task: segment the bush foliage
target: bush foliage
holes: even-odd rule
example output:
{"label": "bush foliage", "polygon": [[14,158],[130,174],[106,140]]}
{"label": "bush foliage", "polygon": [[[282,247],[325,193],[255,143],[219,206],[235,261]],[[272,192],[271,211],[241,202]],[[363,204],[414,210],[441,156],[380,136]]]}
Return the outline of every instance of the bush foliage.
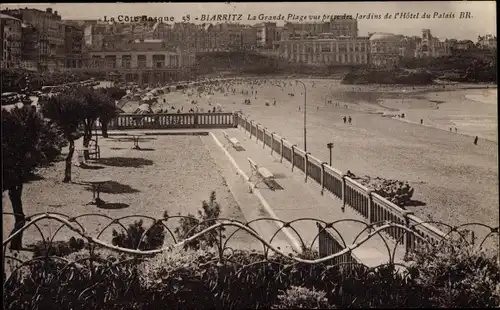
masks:
{"label": "bush foliage", "polygon": [[[200,242],[184,247],[175,247],[153,256],[133,257],[127,254],[117,254],[106,249],[90,247],[81,240],[73,238],[66,245],[58,242],[49,252],[44,244],[38,244],[35,253],[38,257],[12,276],[4,285],[6,309],[240,309],[297,309],[405,307],[497,307],[500,303],[500,271],[494,255],[473,248],[464,242],[451,241],[438,247],[423,247],[412,253],[410,266],[402,271],[391,265],[371,269],[361,265],[296,264],[291,258],[278,255],[266,255],[262,252],[235,250],[221,256],[219,232],[202,236]],[[147,232],[141,220],[129,226],[126,233],[113,232],[113,244],[129,248],[151,249],[161,247],[164,239],[163,225],[156,221]],[[212,191],[209,201],[204,202],[197,218],[191,215],[187,220],[181,221],[177,231],[179,237],[186,238],[214,224],[221,210]],[[304,259],[315,259],[319,254],[309,249],[295,255]],[[54,259],[55,255],[69,260]]]}

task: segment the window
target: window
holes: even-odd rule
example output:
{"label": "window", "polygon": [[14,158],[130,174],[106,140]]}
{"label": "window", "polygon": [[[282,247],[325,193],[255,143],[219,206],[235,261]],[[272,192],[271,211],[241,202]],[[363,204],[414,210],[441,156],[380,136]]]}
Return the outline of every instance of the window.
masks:
{"label": "window", "polygon": [[331,52],[331,46],[328,44],[325,44],[321,45],[321,52]]}

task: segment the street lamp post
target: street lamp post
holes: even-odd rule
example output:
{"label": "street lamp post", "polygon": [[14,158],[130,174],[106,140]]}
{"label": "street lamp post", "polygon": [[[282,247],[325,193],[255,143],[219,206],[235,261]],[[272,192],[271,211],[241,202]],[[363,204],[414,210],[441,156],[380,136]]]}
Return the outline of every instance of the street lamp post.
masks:
{"label": "street lamp post", "polygon": [[295,82],[300,83],[304,86],[304,151],[307,152],[307,138],[306,121],[306,98],[307,90],[304,82],[298,80]]}
{"label": "street lamp post", "polygon": [[332,149],[334,145],[333,143],[327,143],[327,147],[329,150],[329,164],[331,168],[332,165]]}

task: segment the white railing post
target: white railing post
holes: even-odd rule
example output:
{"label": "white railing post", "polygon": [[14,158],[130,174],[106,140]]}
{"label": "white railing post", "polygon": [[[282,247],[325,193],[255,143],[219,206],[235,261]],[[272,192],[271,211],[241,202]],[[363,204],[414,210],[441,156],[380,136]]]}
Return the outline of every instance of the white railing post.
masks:
{"label": "white railing post", "polygon": [[272,132],[271,135],[271,155],[273,155],[274,147],[274,136],[275,132]]}
{"label": "white railing post", "polygon": [[282,163],[283,158],[284,142],[284,138],[281,138],[280,145],[281,152],[280,163]]}
{"label": "white railing post", "polygon": [[250,134],[249,138],[251,141],[252,136],[253,124],[253,120],[251,120],[250,123],[250,129],[249,127],[250,131],[249,129]]}
{"label": "white railing post", "polygon": [[343,212],[345,212],[346,200],[346,176],[344,173],[342,176],[342,206],[341,208]]}
{"label": "white railing post", "polygon": [[[367,223],[368,225],[372,224],[372,209],[373,201],[372,194],[373,190],[369,189],[367,192],[368,199],[367,216]],[[370,225],[369,228],[368,232],[371,232],[372,227]]]}
{"label": "white railing post", "polygon": [[310,152],[306,152],[304,155],[304,166],[305,178],[305,182],[307,182],[308,178],[308,155],[312,154]]}
{"label": "white railing post", "polygon": [[[416,247],[416,245],[412,245],[412,240],[416,240],[417,238],[418,237],[412,238],[412,234],[417,232],[413,229],[413,233],[406,231],[405,232],[405,236],[403,242],[404,242],[405,250],[405,258],[409,253],[412,247]],[[410,229],[410,220],[408,216],[413,214],[413,212],[405,210],[403,214],[402,214],[405,220],[405,226]]]}
{"label": "white railing post", "polygon": [[256,144],[258,144],[258,133],[260,124],[258,122],[256,125]]}
{"label": "white railing post", "polygon": [[295,153],[294,149],[296,146],[295,144],[291,146],[291,157],[292,169],[292,173],[294,169],[294,159],[295,155],[294,157]]}
{"label": "white railing post", "polygon": [[324,190],[325,186],[324,182],[325,168],[324,168],[327,163],[326,162],[322,162],[321,165],[321,195],[324,195]]}
{"label": "white railing post", "polygon": [[265,147],[265,137],[267,129],[266,127],[263,127],[262,134],[263,150]]}

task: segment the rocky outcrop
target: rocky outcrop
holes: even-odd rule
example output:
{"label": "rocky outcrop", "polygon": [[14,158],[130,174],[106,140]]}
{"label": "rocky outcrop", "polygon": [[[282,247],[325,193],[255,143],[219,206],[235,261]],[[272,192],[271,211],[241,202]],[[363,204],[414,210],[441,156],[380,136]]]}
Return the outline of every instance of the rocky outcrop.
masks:
{"label": "rocky outcrop", "polygon": [[363,185],[372,190],[379,195],[383,197],[402,208],[409,205],[412,200],[412,197],[414,193],[414,189],[409,185],[407,181],[403,181],[387,179],[382,178],[378,177],[373,178],[369,176],[358,177],[351,172],[347,171],[347,176]]}
{"label": "rocky outcrop", "polygon": [[428,85],[433,84],[434,76],[430,73],[425,71],[409,72],[402,70],[376,70],[368,69],[366,70],[357,70],[347,73],[342,80],[342,84],[390,84],[413,85]]}

